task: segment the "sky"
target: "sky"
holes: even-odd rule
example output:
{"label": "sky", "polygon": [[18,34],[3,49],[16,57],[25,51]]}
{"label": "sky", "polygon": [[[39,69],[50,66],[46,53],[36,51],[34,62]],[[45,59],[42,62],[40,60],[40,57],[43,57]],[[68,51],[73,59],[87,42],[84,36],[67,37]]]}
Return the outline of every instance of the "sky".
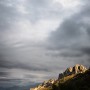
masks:
{"label": "sky", "polygon": [[81,64],[88,66],[86,67],[90,66],[90,14],[90,0],[0,0],[0,86],[5,87],[10,87],[18,85],[21,86],[29,84],[37,83],[42,82],[49,79],[50,78],[54,78],[58,77],[58,74],[62,72],[68,67],[72,66],[78,63]]}

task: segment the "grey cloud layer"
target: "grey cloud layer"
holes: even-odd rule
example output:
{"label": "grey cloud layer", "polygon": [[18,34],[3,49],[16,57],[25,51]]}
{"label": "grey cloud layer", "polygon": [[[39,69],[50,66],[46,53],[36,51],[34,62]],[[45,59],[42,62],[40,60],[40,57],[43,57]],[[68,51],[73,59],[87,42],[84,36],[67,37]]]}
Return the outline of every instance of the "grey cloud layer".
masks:
{"label": "grey cloud layer", "polygon": [[[54,51],[54,50],[61,51],[57,54],[55,55],[59,56],[63,56],[67,58],[67,57],[72,58],[72,56],[74,61],[76,60],[74,60],[77,56],[78,61],[82,61],[85,59],[84,61],[87,61],[86,62],[88,65],[90,65],[89,62],[90,62],[89,58],[90,52],[90,23],[89,25],[90,19],[90,4],[89,6],[90,1],[87,0],[82,6],[80,11],[77,13],[73,15],[67,19],[63,21],[63,22],[60,26],[56,31],[52,32],[50,37],[49,40],[51,46],[47,48]],[[82,59],[82,57],[84,58],[81,60],[80,60],[80,56]],[[84,64],[85,62],[83,62],[81,63]]]}
{"label": "grey cloud layer", "polygon": [[[14,1],[10,0],[1,0],[0,3],[0,72],[1,84],[3,81],[3,85],[9,82],[15,82],[16,85],[17,81],[21,81],[22,79],[18,80],[16,76],[20,77],[21,78],[19,74],[17,73],[17,75],[13,75],[14,71],[13,71],[14,69],[16,73],[18,70],[22,73],[24,79],[28,79],[32,82],[31,78],[35,81],[48,79],[50,76],[53,77],[63,70],[67,67],[75,64],[79,62],[88,66],[90,61],[89,54],[90,56],[90,23],[89,25],[90,19],[90,9],[89,0],[83,1],[80,2],[84,4],[82,5],[80,11],[69,17],[67,17],[66,12],[63,11],[63,6],[57,3],[53,3],[52,0],[27,0],[22,2],[22,0],[18,1],[16,0]],[[35,23],[37,23],[37,21],[42,19],[46,20],[47,19],[51,19],[51,21],[54,17],[54,20],[61,19],[58,21],[63,21],[60,25],[55,31],[51,32],[50,36],[47,39],[47,41],[38,43],[37,42],[33,44],[30,40],[23,39],[21,40],[19,36],[17,37],[18,32],[14,35],[18,38],[12,39],[12,37],[7,38],[12,34],[13,37],[14,32],[15,31],[19,30],[18,22],[24,22],[24,20],[28,20],[28,22]],[[67,19],[63,19],[66,15]],[[12,78],[9,77],[11,74]],[[16,79],[11,79],[14,77]],[[16,25],[16,27],[12,26]],[[22,24],[25,25],[25,24],[26,23]],[[24,73],[27,72],[26,74]]]}

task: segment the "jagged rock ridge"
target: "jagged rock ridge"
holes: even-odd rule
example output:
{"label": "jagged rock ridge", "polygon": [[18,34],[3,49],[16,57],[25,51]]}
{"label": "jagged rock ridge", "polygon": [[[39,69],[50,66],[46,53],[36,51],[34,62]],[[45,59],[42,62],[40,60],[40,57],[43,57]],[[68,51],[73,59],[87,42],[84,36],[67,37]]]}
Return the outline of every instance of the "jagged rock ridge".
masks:
{"label": "jagged rock ridge", "polygon": [[65,70],[65,72],[59,74],[58,79],[51,79],[47,81],[45,81],[41,84],[35,88],[31,88],[30,90],[48,90],[44,88],[50,88],[55,84],[58,82],[59,82],[59,80],[70,75],[75,75],[86,72],[88,70],[85,66],[77,64],[73,67],[70,67]]}
{"label": "jagged rock ridge", "polygon": [[58,79],[59,79],[66,76],[74,74],[84,73],[87,69],[86,67],[82,65],[77,64],[73,67],[70,67],[66,69],[64,73],[60,73]]}

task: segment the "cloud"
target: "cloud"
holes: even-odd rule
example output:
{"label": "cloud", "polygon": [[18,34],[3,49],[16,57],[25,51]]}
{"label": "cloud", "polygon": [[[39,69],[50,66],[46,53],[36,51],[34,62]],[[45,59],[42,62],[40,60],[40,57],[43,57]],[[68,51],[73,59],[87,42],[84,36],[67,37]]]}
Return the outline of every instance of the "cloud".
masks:
{"label": "cloud", "polygon": [[0,72],[0,76],[1,76],[5,77],[9,75],[7,72]]}
{"label": "cloud", "polygon": [[90,47],[83,47],[85,48],[81,48],[81,50],[83,53],[88,55],[89,57],[90,53]]}
{"label": "cloud", "polygon": [[[53,53],[55,50],[59,52],[56,54],[55,52],[55,56],[56,55],[60,57],[67,57],[65,58],[66,60],[68,56],[70,60],[72,57],[72,61],[74,62],[78,62],[85,61],[87,62],[82,62],[82,64],[83,64],[87,63],[85,64],[90,65],[88,64],[90,61],[87,59],[89,58],[90,50],[89,51],[90,47],[90,32],[89,34],[90,28],[89,20],[90,16],[90,12],[89,14],[90,7],[88,3],[90,2],[88,0],[81,6],[81,10],[77,13],[73,15],[65,20],[63,22],[56,31],[52,31],[51,35],[50,35],[48,43],[49,41],[50,45],[48,48],[48,49],[52,50]],[[79,59],[77,60],[79,61],[75,61],[75,58]],[[85,60],[82,59],[83,56]]]}
{"label": "cloud", "polygon": [[[10,86],[15,85],[19,82],[18,85],[23,85],[24,83],[29,82],[40,82],[47,79],[51,77],[55,77],[57,76],[59,72],[61,72],[70,66],[80,62],[81,63],[87,65],[89,65],[88,61],[90,61],[89,57],[90,53],[90,24],[89,25],[90,17],[90,12],[89,14],[90,9],[89,0],[84,1],[78,0],[73,1],[69,0],[69,2],[67,2],[67,0],[18,0],[13,1],[11,0],[1,0],[0,3],[0,13],[1,11],[0,18],[0,76],[1,80],[0,84],[4,86],[9,82]],[[25,82],[22,84],[21,81]]]}
{"label": "cloud", "polygon": [[22,63],[16,62],[17,63],[8,61],[3,60],[2,62],[0,59],[1,64],[0,62],[0,68],[4,68],[13,69],[14,68],[21,69],[19,68],[28,70],[41,71],[48,71],[48,69],[42,67],[42,68],[39,66],[34,67],[36,66],[33,67],[33,66]]}
{"label": "cloud", "polygon": [[[39,53],[37,56],[38,50],[36,54],[35,51],[33,51],[34,50],[36,50],[31,47],[32,49],[33,52],[30,54],[30,52],[26,50],[23,51],[20,50],[25,49],[23,48],[22,48],[19,50],[16,49],[18,48],[14,48],[14,50],[12,47],[11,51],[9,47],[7,50],[3,50],[3,54],[4,55],[0,54],[0,68],[12,69],[16,68],[14,69],[23,69],[21,70],[25,69],[23,70],[37,71],[43,71],[48,72],[49,71],[48,67],[47,69],[45,65],[42,65],[42,62],[44,61],[41,61],[42,59],[41,60],[39,55],[38,57]],[[35,61],[29,60],[30,59],[34,59]],[[35,62],[37,59],[39,62]],[[12,48],[14,51],[13,53]],[[9,52],[9,54],[6,53]],[[22,54],[21,52],[22,52],[24,53]],[[33,55],[37,54],[36,55],[36,56]],[[25,48],[26,49],[26,46]]]}

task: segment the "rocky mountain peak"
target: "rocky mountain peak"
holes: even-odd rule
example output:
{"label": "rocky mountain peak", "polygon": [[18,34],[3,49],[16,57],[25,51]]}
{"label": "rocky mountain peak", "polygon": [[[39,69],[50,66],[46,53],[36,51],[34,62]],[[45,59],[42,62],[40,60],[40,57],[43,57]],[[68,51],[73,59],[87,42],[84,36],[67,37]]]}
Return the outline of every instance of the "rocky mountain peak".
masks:
{"label": "rocky mountain peak", "polygon": [[44,88],[49,88],[56,84],[58,81],[64,77],[68,77],[70,75],[74,75],[72,74],[76,75],[80,73],[83,73],[87,71],[88,70],[85,66],[77,64],[73,67],[70,67],[65,70],[65,72],[59,74],[58,79],[51,79],[47,81],[45,81],[41,84],[35,88],[31,88],[30,90],[48,90],[46,89]]}
{"label": "rocky mountain peak", "polygon": [[59,79],[65,76],[71,75],[74,74],[84,73],[87,69],[86,67],[82,65],[77,64],[73,67],[70,67],[66,69],[64,73],[59,74],[59,78],[58,76]]}

